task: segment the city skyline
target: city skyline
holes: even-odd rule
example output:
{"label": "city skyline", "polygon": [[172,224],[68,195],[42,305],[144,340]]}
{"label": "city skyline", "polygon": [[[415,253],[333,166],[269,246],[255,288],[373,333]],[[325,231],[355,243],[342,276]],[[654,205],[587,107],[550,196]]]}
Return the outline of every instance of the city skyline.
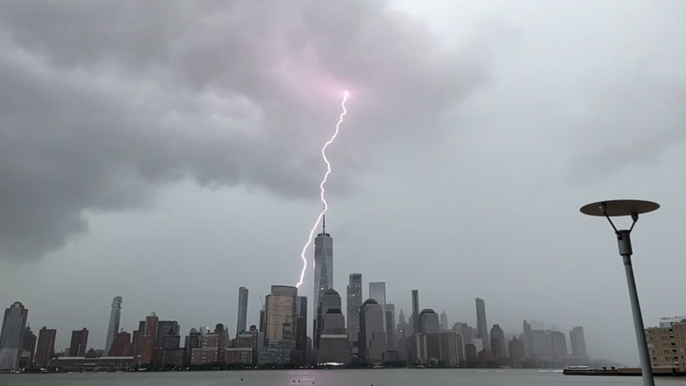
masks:
{"label": "city skyline", "polygon": [[[389,360],[386,351],[396,352],[396,339],[402,340],[408,337],[408,332],[400,329],[405,321],[402,309],[400,324],[385,326],[383,307],[371,296],[360,308],[360,326],[365,326],[365,331],[361,331],[360,338],[364,340],[359,347],[359,352],[354,351],[355,346],[348,339],[345,316],[342,312],[341,296],[334,290],[329,288],[325,293],[319,306],[316,322],[320,327],[315,338],[306,340],[314,343],[312,354],[316,358],[350,363],[350,355],[369,360]],[[260,361],[275,360],[286,364],[295,357],[287,353],[302,346],[299,328],[305,328],[307,315],[301,312],[307,309],[306,297],[298,296],[296,287],[272,285],[270,294],[266,295],[264,326],[264,332],[257,335],[246,331],[235,336],[233,342],[239,342],[246,333],[252,341],[262,342],[269,351],[254,354]],[[423,309],[419,316],[417,329],[414,334],[420,333],[420,341],[415,341],[415,337],[400,346],[402,350],[409,350],[409,359],[402,354],[396,359],[412,361],[453,350],[448,362],[452,364],[463,363],[474,335],[478,335],[478,327],[469,327],[465,331],[467,324],[456,322],[450,330],[443,328],[449,318],[444,310],[440,316],[432,309]],[[551,330],[541,330],[546,327],[541,321],[535,322],[537,330],[531,330],[525,319],[522,334],[506,334],[496,322],[491,329],[490,345],[477,344],[477,350],[488,350],[487,356],[495,360],[530,357],[532,351],[539,358],[565,358],[569,356],[566,336],[553,326]],[[178,350],[183,334],[176,320],[160,320],[154,312],[139,322],[138,330],[132,332],[136,356],[135,363],[143,365],[154,360],[178,361],[181,357]],[[214,332],[219,340],[213,340],[214,354],[233,358],[248,358],[240,354],[244,349],[220,349],[229,345],[228,326],[217,324]],[[70,347],[66,353],[68,357],[82,357],[93,350],[88,344],[89,329],[73,330]],[[587,358],[583,327],[577,326],[569,332],[571,350],[576,358]],[[38,360],[45,362],[46,351],[60,353],[54,349],[55,333],[43,327],[40,334]],[[37,339],[27,325],[26,333],[34,343],[28,343],[31,351],[26,363],[32,363]],[[117,335],[112,353],[121,356],[126,351],[118,347],[120,337],[132,335],[123,331]],[[205,350],[205,335],[210,333],[210,327],[201,327],[197,344]],[[486,309],[478,307],[475,315],[478,319]],[[414,301],[418,299],[418,290],[413,290],[410,297]],[[189,346],[188,339],[198,330],[191,328],[185,347]],[[394,319],[395,313],[388,309],[388,319]],[[527,338],[528,331],[534,331],[534,339]],[[113,304],[121,305],[121,299],[115,298]],[[484,305],[484,300],[477,297],[477,304]],[[677,323],[682,320],[675,317],[669,323]],[[19,301],[5,311],[16,309]],[[412,350],[420,350],[415,359]],[[534,341],[530,349],[524,347]],[[667,318],[661,318],[661,327]],[[423,347],[416,346],[421,340]],[[449,331],[452,335],[442,337]],[[305,361],[303,356],[296,361]]]}

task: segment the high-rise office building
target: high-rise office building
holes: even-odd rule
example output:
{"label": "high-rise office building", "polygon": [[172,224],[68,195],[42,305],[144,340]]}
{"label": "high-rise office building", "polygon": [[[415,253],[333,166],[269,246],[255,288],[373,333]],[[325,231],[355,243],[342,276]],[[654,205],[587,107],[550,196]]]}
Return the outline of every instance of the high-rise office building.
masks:
{"label": "high-rise office building", "polygon": [[242,332],[246,331],[247,324],[247,320],[248,300],[249,290],[244,287],[240,287],[239,290],[238,305],[238,309],[236,329],[236,336]]}
{"label": "high-rise office building", "polygon": [[490,342],[487,324],[486,314],[485,301],[479,297],[475,299],[476,306],[477,324],[477,328],[478,332],[477,337],[481,339],[484,344],[484,348],[486,351]]}
{"label": "high-rise office building", "polygon": [[447,315],[445,311],[442,311],[441,315],[440,313],[440,325],[441,331],[447,331],[450,329],[449,326],[448,319]]}
{"label": "high-rise office building", "polygon": [[[345,325],[345,319],[339,308],[328,308],[322,319],[322,327],[319,339],[319,347],[317,351],[318,357],[318,362],[322,363],[333,362],[346,364],[350,363],[351,354],[351,350]],[[323,298],[327,296],[325,292]]]}
{"label": "high-rise office building", "polygon": [[418,332],[426,334],[436,334],[440,333],[440,326],[439,317],[434,310],[430,309],[425,309],[421,311],[419,319],[419,327]]}
{"label": "high-rise office building", "polygon": [[329,289],[323,293],[320,298],[320,302],[317,308],[316,327],[315,329],[316,333],[314,337],[314,345],[315,349],[319,348],[319,342],[321,334],[322,334],[324,317],[325,317],[329,309],[341,309],[341,300],[340,296],[337,291],[333,289]]}
{"label": "high-rise office building", "polygon": [[572,352],[572,355],[577,358],[583,359],[587,359],[588,357],[586,349],[585,338],[584,334],[583,327],[579,326],[574,328],[569,332]]}
{"label": "high-rise office building", "polygon": [[114,297],[111,305],[111,309],[108,327],[107,334],[105,349],[106,356],[110,350],[115,338],[119,331],[120,320],[121,316],[121,311],[122,297],[117,296]]}
{"label": "high-rise office building", "polygon": [[534,350],[534,354],[536,359],[549,360],[553,358],[553,352],[551,336],[549,332],[550,331],[531,329]]}
{"label": "high-rise office building", "polygon": [[266,319],[266,339],[267,345],[271,347],[290,348],[295,348],[295,333],[297,318],[296,312],[297,296],[297,288],[290,286],[273,285],[271,288],[271,293],[268,301],[265,319]]}
{"label": "high-rise office building", "polygon": [[373,299],[380,305],[386,305],[386,282],[369,282],[369,298]]}
{"label": "high-rise office building", "polygon": [[412,332],[415,333],[419,332],[419,307],[418,290],[412,290],[412,317],[411,324]]}
{"label": "high-rise office building", "polygon": [[362,274],[358,273],[353,273],[349,275],[349,283],[347,287],[347,321],[348,337],[353,346],[356,347],[358,339],[359,329],[359,318],[360,308],[362,304]]}
{"label": "high-rise office building", "polygon": [[151,315],[147,316],[144,323],[142,335],[139,331],[139,341],[136,350],[136,363],[138,365],[151,363],[153,360],[156,347],[157,335],[159,319],[153,311]]}
{"label": "high-rise office building", "polygon": [[56,329],[47,329],[47,327],[43,327],[39,332],[36,354],[35,359],[35,365],[41,368],[47,368],[50,360],[55,357],[55,349]]}
{"label": "high-rise office building", "polygon": [[24,333],[23,342],[23,351],[20,357],[26,361],[22,364],[21,368],[29,368],[33,367],[37,339],[36,335],[32,332],[31,327],[27,325]]}
{"label": "high-rise office building", "polygon": [[[411,330],[408,325],[405,316],[403,309],[401,308],[398,319],[399,320],[397,325],[396,332],[397,338],[407,338],[411,335],[410,330]],[[399,348],[398,351],[402,351]]]}
{"label": "high-rise office building", "polygon": [[557,331],[550,331],[554,359],[555,358],[560,358],[567,357],[568,353],[566,341],[566,337],[564,333]]}
{"label": "high-rise office building", "polygon": [[315,237],[314,242],[314,292],[313,315],[316,319],[318,305],[321,297],[326,290],[334,288],[333,277],[333,238],[326,232],[325,225],[325,217],[323,217],[322,232]]}
{"label": "high-rise office building", "polygon": [[387,323],[386,322],[386,286],[385,282],[369,282],[369,298],[374,299],[382,307],[384,319],[384,330],[386,330]]}
{"label": "high-rise office building", "polygon": [[89,334],[89,330],[85,328],[81,330],[76,330],[72,331],[69,350],[69,357],[84,357],[86,353],[87,349],[88,340]]}
{"label": "high-rise office building", "polygon": [[532,329],[531,325],[525,320],[523,322],[523,332],[521,337],[525,350],[525,354],[527,359],[535,359],[535,353],[533,336]]}
{"label": "high-rise office building", "polygon": [[163,320],[157,322],[157,329],[155,343],[155,347],[159,348],[164,347],[164,343],[165,337],[170,336],[180,336],[180,327],[177,321],[173,320]]}
{"label": "high-rise office building", "polygon": [[13,303],[10,307],[5,310],[2,327],[0,334],[0,370],[10,370],[17,369],[19,365],[19,361],[23,346],[23,335],[26,327],[28,316],[28,309],[25,308],[22,303],[17,301]]}
{"label": "high-rise office building", "polygon": [[473,328],[466,323],[456,322],[453,327],[453,332],[459,334],[462,338],[463,346],[473,343]]}
{"label": "high-rise office building", "polygon": [[131,342],[131,334],[123,331],[118,333],[113,342],[109,352],[109,356],[114,357],[129,356],[133,356],[134,354],[133,346]]}
{"label": "high-rise office building", "polygon": [[363,360],[374,363],[383,361],[383,355],[387,350],[387,343],[386,334],[384,330],[383,308],[373,299],[369,299],[362,304],[360,315],[360,329],[359,350],[358,354]]}
{"label": "high-rise office building", "polygon": [[504,332],[498,324],[494,324],[490,332],[490,338],[491,352],[492,358],[497,359],[504,359],[508,357],[507,348],[508,342],[506,342]]}
{"label": "high-rise office building", "polygon": [[298,296],[296,299],[296,313],[297,317],[296,324],[296,341],[295,345],[296,355],[296,363],[301,364],[307,364],[307,354],[310,348],[308,347],[307,326],[307,317],[308,300],[306,296]]}
{"label": "high-rise office building", "polygon": [[522,340],[515,337],[514,336],[508,344],[509,357],[514,364],[518,363],[526,358],[526,353],[524,344]]}
{"label": "high-rise office building", "polygon": [[397,351],[397,342],[395,320],[395,308],[394,304],[387,303],[385,306],[385,317],[387,341],[387,351]]}
{"label": "high-rise office building", "polygon": [[265,314],[265,322],[266,328],[264,340],[264,344],[258,348],[258,364],[277,363],[291,363],[296,348],[297,326],[297,287],[273,285],[271,288],[271,294],[266,297],[265,302],[266,311]]}
{"label": "high-rise office building", "polygon": [[438,338],[439,352],[439,359],[450,367],[454,367],[464,360],[463,342],[460,335],[450,331],[442,331],[440,334],[431,336]]}

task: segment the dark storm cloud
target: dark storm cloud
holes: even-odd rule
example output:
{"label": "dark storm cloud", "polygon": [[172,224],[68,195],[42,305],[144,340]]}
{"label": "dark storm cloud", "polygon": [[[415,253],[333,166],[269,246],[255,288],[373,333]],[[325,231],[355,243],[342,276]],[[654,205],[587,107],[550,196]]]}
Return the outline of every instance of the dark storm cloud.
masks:
{"label": "dark storm cloud", "polygon": [[486,54],[480,46],[466,42],[450,50],[439,45],[423,25],[377,1],[337,2],[309,1],[279,2],[245,1],[227,2],[115,1],[27,2],[0,3],[0,258],[35,258],[64,244],[69,236],[87,231],[86,212],[123,210],[144,204],[156,187],[187,177],[210,186],[235,185],[265,189],[291,198],[311,193],[320,171],[317,149],[329,134],[338,112],[342,89],[351,89],[355,113],[348,123],[356,129],[348,134],[348,143],[331,152],[349,157],[347,176],[351,175],[375,147],[390,141],[414,141],[439,134],[441,115],[460,104],[485,78]]}

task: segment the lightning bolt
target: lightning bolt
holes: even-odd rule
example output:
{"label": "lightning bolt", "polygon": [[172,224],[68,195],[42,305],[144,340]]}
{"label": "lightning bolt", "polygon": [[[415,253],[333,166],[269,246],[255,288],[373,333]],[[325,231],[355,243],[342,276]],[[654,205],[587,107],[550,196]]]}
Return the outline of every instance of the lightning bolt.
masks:
{"label": "lightning bolt", "polygon": [[333,144],[339,133],[341,125],[347,112],[345,105],[349,95],[348,91],[345,91],[341,105],[342,110],[343,110],[335,127],[335,131],[331,138],[325,143],[321,150],[322,157],[327,166],[327,170],[320,184],[320,198],[323,205],[323,210],[319,215],[310,232],[308,239],[301,252],[301,258],[303,262],[303,266],[299,281],[296,285],[297,289],[302,285],[308,264],[307,259],[305,255],[307,250],[312,243],[314,234],[323,217],[328,210],[328,204],[325,197],[325,185],[332,170],[331,165],[326,155],[326,151],[329,145]]}

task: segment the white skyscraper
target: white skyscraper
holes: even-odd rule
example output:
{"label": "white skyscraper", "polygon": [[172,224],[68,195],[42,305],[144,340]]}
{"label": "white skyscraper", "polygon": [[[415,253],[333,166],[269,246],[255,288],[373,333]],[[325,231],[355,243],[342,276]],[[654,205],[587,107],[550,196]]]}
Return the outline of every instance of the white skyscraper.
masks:
{"label": "white skyscraper", "polygon": [[115,338],[119,331],[121,312],[122,297],[118,296],[114,297],[111,306],[111,310],[107,336],[105,350],[106,355],[108,355]]}
{"label": "white skyscraper", "polygon": [[333,240],[330,234],[326,233],[325,226],[325,218],[324,216],[322,232],[315,237],[314,242],[314,291],[313,314],[316,318],[319,301],[324,292],[333,288]]}

